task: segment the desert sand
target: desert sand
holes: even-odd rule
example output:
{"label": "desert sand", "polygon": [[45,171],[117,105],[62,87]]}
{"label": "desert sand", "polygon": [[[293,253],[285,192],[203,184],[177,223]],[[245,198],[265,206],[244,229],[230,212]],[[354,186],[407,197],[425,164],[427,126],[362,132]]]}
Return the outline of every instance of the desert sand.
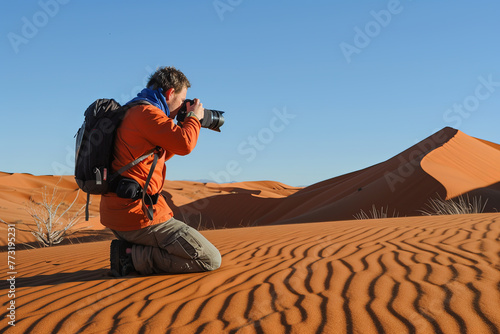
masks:
{"label": "desert sand", "polygon": [[[500,208],[500,145],[469,136],[460,131],[448,127],[441,130],[388,160],[367,168],[320,182],[304,188],[293,188],[273,182],[216,185],[210,183],[206,185],[208,189],[214,189],[212,195],[205,189],[197,199],[196,195],[189,201],[171,203],[177,216],[182,217],[193,226],[226,227],[316,222],[353,219],[361,210],[368,213],[374,205],[379,211],[382,207],[391,216],[421,216],[421,210],[426,210],[431,199],[437,198],[450,199],[458,196],[481,197],[486,204],[485,212],[497,212]],[[238,203],[246,203],[243,207]]]}
{"label": "desert sand", "polygon": [[[203,231],[204,235],[219,248],[223,257],[222,267],[214,272],[193,274],[116,278],[109,277],[109,241],[104,241],[17,252],[16,303],[17,320],[15,328],[9,328],[4,319],[1,327],[11,333],[264,333],[495,333],[500,329],[499,254],[500,214],[479,214],[447,216],[398,218],[375,220],[327,222]],[[5,317],[6,296],[2,295],[2,317]],[[2,263],[2,274],[7,271]]]}
{"label": "desert sand", "polygon": [[[469,136],[455,129],[445,128],[392,158],[379,164],[306,187],[291,187],[275,181],[244,182],[221,184],[184,181],[166,181],[164,193],[176,216],[197,228],[222,252],[222,267],[213,272],[178,275],[129,276],[117,279],[109,276],[109,248],[112,235],[99,224],[99,196],[91,196],[90,221],[81,220],[77,227],[85,229],[73,235],[62,245],[40,249],[31,233],[22,231],[23,224],[31,221],[26,209],[27,203],[41,201],[43,189],[56,187],[66,206],[78,195],[76,208],[84,205],[87,196],[79,191],[71,176],[37,176],[15,173],[0,173],[0,218],[11,224],[16,223],[15,282],[15,298],[9,297],[7,257],[7,227],[0,223],[0,245],[4,258],[0,266],[2,282],[0,331],[8,333],[463,333],[500,333],[500,146],[500,145]],[[448,200],[460,196],[480,196],[487,201],[484,214],[423,216],[421,211],[436,195]],[[388,208],[388,218],[356,220],[352,217],[361,210],[367,212],[374,206]],[[15,327],[8,325],[9,303],[15,300]]]}

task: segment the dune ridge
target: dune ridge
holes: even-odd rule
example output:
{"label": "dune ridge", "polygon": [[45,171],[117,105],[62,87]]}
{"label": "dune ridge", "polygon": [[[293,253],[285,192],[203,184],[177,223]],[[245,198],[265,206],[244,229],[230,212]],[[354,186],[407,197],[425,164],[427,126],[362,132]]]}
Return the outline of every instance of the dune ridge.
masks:
{"label": "dune ridge", "polygon": [[[81,233],[68,242],[83,243],[40,249],[21,249],[22,245],[36,246],[30,232],[16,231],[16,327],[9,326],[6,321],[0,323],[0,332],[11,333],[159,333],[500,333],[500,213],[444,216],[420,216],[419,210],[433,196],[452,198],[460,194],[488,198],[487,210],[500,209],[500,145],[471,137],[453,128],[445,128],[385,162],[305,187],[291,187],[275,181],[244,182],[221,184],[184,181],[166,181],[163,194],[177,217],[197,228],[210,228],[201,232],[222,252],[222,267],[213,272],[181,275],[131,276],[118,279],[109,276],[109,251],[111,235],[99,223],[99,196],[92,196],[87,233]],[[72,176],[40,176],[0,173],[0,218],[10,223],[30,220],[24,206],[31,199],[39,202],[42,189],[57,186],[67,205],[78,195],[77,204],[85,204],[85,195],[78,190]],[[364,220],[352,220],[354,212],[389,205],[388,211],[411,217]],[[6,320],[8,300],[4,282],[0,299],[2,319]],[[6,226],[1,224],[0,247],[5,251],[7,240]],[[7,262],[1,262],[2,281],[6,282]]]}
{"label": "dune ridge", "polygon": [[[162,192],[176,217],[198,229],[207,229],[344,220],[350,220],[362,211],[367,212],[374,208],[386,211],[389,216],[420,216],[433,198],[454,198],[459,195],[480,197],[486,203],[485,212],[498,212],[500,208],[500,145],[468,136],[460,131],[448,127],[439,131],[390,159],[375,165],[305,187],[293,187],[274,181],[239,182],[222,184],[185,181],[166,181]],[[8,222],[29,222],[30,218],[24,207],[34,192],[36,197],[45,186],[52,187],[56,184],[69,202],[77,195],[78,189],[72,176],[35,176],[27,174],[16,174],[0,173],[0,218]],[[85,233],[75,234],[75,242],[96,240],[108,237],[99,221],[99,196],[91,196],[90,222],[81,221],[79,226],[88,228]],[[19,241],[32,246],[37,245],[31,233],[19,231]],[[81,206],[85,203],[86,195],[80,192],[77,203]],[[5,235],[0,235],[0,245],[5,245]]]}
{"label": "dune ridge", "polygon": [[[235,227],[248,225],[249,219],[258,213],[262,215],[269,211],[274,205],[274,200],[293,194],[301,188],[293,187],[274,181],[239,182],[226,184],[204,183],[189,181],[172,181],[166,180],[163,193],[170,205],[174,210],[176,216],[197,228],[208,228]],[[79,192],[73,176],[37,176],[29,174],[0,172],[0,218],[8,223],[20,223],[17,238],[18,246],[33,247],[39,246],[33,235],[28,231],[21,231],[28,228],[23,224],[31,223],[32,219],[26,210],[31,198],[41,203],[41,193],[47,190],[49,197],[55,186],[61,200],[68,205],[78,196],[75,207],[68,213],[72,214],[86,203],[86,193]],[[86,222],[82,216],[76,227],[84,229],[70,236],[66,241],[76,243],[100,240],[112,237],[111,233],[100,224],[99,215],[100,196],[92,194],[89,208],[90,214],[90,220]],[[200,224],[200,210],[204,210],[206,216],[207,210],[212,210],[214,218],[219,210],[231,211],[233,216],[239,217],[232,222],[217,223],[211,218]],[[0,252],[7,243],[7,233],[0,233]],[[218,207],[211,197],[224,198],[223,202]],[[0,223],[0,231],[5,229],[4,225]]]}
{"label": "dune ridge", "polygon": [[491,143],[489,144],[485,142],[469,136],[459,130],[455,136],[441,146],[430,152],[422,159],[421,164],[424,171],[440,182],[446,189],[446,199],[450,199],[479,188],[485,188],[494,185],[500,181],[500,149]]}
{"label": "dune ridge", "polygon": [[[203,231],[204,235],[220,249],[223,256],[223,266],[214,272],[182,275],[163,275],[114,279],[107,276],[109,241],[44,249],[19,251],[16,304],[19,317],[15,330],[2,322],[1,330],[7,333],[31,332],[97,333],[101,332],[128,333],[359,333],[498,333],[500,328],[500,294],[498,287],[500,280],[500,214],[478,214],[458,216],[416,217],[358,221],[344,221]],[[6,306],[6,297],[2,293],[1,305]],[[7,272],[3,262],[0,271]]]}
{"label": "dune ridge", "polygon": [[[500,211],[500,152],[499,145],[469,136],[456,129],[446,127],[390,159],[370,167],[326,180],[301,189],[291,189],[293,193],[267,198],[258,194],[242,193],[214,193],[202,199],[179,205],[171,202],[175,214],[180,216],[184,214],[192,225],[220,227],[253,226],[275,224],[284,224],[353,219],[360,211],[369,212],[374,205],[377,210],[383,209],[393,216],[419,216],[433,198],[454,198],[459,195],[481,196],[483,200],[488,199],[485,209],[487,213]],[[232,186],[230,185],[214,185],[222,188]],[[237,203],[245,203],[243,207]]]}

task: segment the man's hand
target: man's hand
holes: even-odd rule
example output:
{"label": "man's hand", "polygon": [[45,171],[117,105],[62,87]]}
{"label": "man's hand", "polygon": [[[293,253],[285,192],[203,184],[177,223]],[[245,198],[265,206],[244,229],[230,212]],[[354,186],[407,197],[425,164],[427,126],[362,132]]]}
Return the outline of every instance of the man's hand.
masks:
{"label": "man's hand", "polygon": [[194,104],[192,106],[188,101],[186,104],[186,108],[187,112],[193,112],[200,121],[204,116],[204,109],[202,105],[202,103],[200,103],[199,99],[195,98],[194,100]]}

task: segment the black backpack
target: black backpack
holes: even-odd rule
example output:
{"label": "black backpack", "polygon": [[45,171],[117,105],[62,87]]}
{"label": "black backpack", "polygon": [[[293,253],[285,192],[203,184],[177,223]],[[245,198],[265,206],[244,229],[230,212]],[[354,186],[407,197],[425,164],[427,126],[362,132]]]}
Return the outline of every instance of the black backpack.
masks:
{"label": "black backpack", "polygon": [[[158,157],[157,150],[153,149],[111,174],[115,139],[116,132],[124,117],[128,109],[138,104],[150,104],[145,101],[140,101],[122,106],[113,99],[98,99],[87,108],[84,114],[84,120],[83,124],[76,134],[75,163],[75,180],[80,189],[87,193],[86,218],[87,221],[89,216],[88,205],[89,207],[90,194],[105,194],[109,192],[115,192],[117,185],[121,178],[120,174],[124,172],[154,153],[155,157],[144,188],[147,189],[155,167]],[[149,218],[152,219],[152,204],[147,213]],[[147,191],[142,191],[143,195],[143,202]]]}

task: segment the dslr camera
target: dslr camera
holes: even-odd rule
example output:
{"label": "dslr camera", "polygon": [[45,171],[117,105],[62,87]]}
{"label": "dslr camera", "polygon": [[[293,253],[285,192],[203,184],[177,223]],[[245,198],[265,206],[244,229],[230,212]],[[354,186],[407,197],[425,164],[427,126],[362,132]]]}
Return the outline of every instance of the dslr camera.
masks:
{"label": "dslr camera", "polygon": [[[215,131],[220,132],[220,128],[224,123],[223,111],[214,110],[205,108],[204,111],[204,115],[202,119],[200,119],[201,126]],[[187,107],[186,103],[189,102],[191,106],[194,104],[194,100],[186,99],[182,105],[176,117],[177,121],[182,123],[187,115]]]}

